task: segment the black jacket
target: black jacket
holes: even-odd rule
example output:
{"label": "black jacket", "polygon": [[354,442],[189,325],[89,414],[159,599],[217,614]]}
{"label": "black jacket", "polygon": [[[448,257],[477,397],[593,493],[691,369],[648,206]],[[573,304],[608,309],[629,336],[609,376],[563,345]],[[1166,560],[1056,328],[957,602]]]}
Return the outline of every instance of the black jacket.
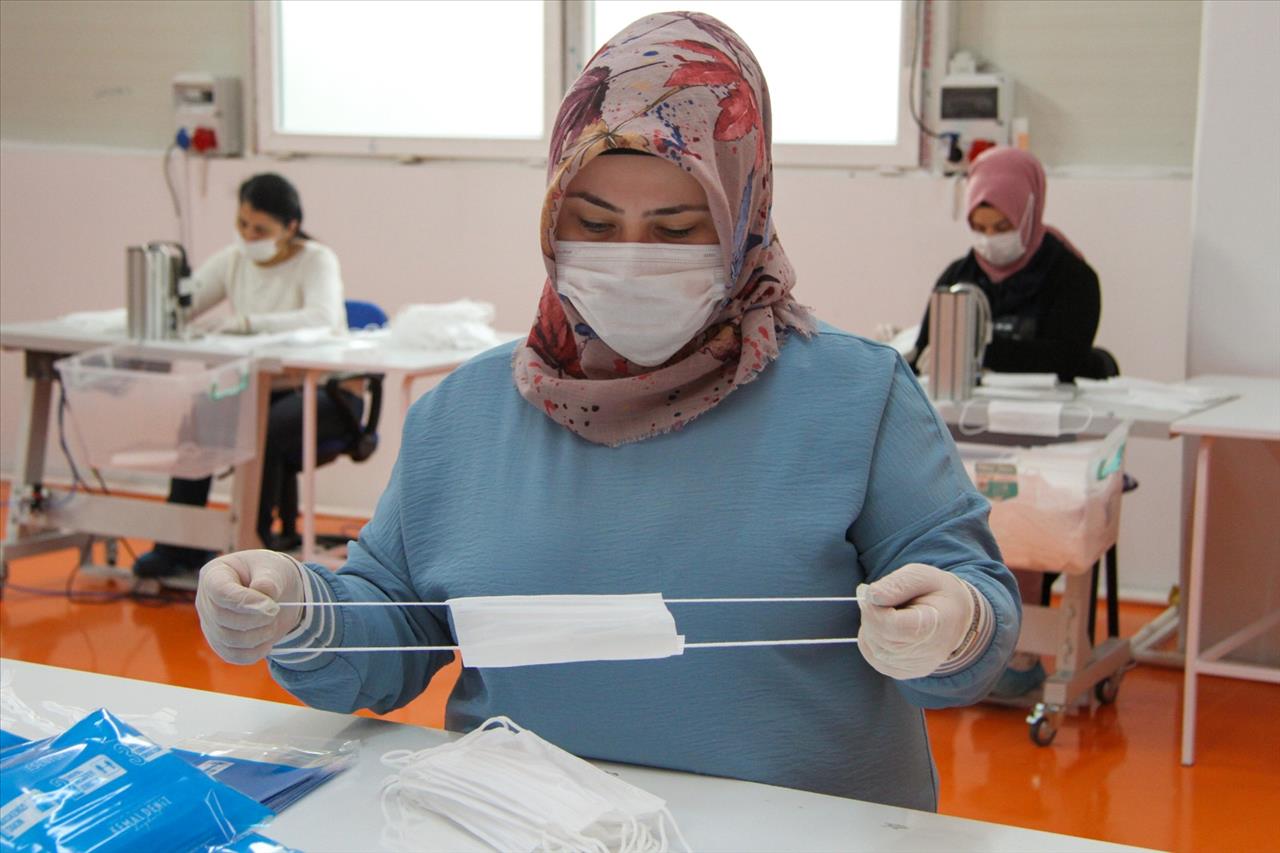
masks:
{"label": "black jacket", "polygon": [[[934,287],[964,282],[977,285],[990,301],[994,325],[993,338],[985,353],[984,366],[993,371],[1058,373],[1060,381],[1071,381],[1078,376],[1101,378],[1092,350],[1100,314],[1100,290],[1097,276],[1092,268],[1051,233],[1046,233],[1039,249],[1026,267],[995,285],[978,264],[972,251],[948,266]],[[919,357],[928,343],[929,317],[927,307],[910,365],[916,370]]]}

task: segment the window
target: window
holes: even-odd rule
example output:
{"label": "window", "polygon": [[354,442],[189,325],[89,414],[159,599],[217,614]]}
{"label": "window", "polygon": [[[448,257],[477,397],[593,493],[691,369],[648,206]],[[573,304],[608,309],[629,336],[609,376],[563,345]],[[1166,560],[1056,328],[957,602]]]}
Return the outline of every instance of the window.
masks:
{"label": "window", "polygon": [[[902,0],[787,0],[783,3],[754,0],[682,0],[679,9],[710,13],[739,33],[755,54],[768,80],[772,106],[775,159],[782,163],[846,165],[903,165],[916,163],[918,144],[905,101],[911,51],[904,50],[904,4]],[[588,57],[611,36],[642,16],[674,8],[662,0],[599,0],[592,3]]]}
{"label": "window", "polygon": [[[547,133],[564,90],[599,45],[636,18],[674,7],[663,0],[279,0],[257,0],[259,139],[263,151],[516,159],[545,157]],[[756,54],[768,78],[773,106],[775,159],[782,164],[854,166],[915,165],[919,146],[907,103],[911,51],[905,48],[910,0],[680,0],[679,9],[710,12],[738,31]]]}
{"label": "window", "polygon": [[401,0],[260,0],[256,6],[259,69],[259,121],[261,149],[271,152],[306,152],[512,158],[545,156],[547,130],[563,89],[560,67],[559,3],[517,0],[405,2]]}

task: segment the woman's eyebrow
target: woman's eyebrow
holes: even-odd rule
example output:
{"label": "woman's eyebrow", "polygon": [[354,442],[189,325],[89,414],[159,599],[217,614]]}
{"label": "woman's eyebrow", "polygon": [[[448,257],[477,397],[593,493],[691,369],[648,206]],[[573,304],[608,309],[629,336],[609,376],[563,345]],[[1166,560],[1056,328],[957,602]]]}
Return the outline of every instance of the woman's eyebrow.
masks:
{"label": "woman's eyebrow", "polygon": [[614,213],[625,213],[622,209],[588,192],[575,192],[569,193],[569,197],[576,198],[580,198],[589,203],[607,210]]}
{"label": "woman's eyebrow", "polygon": [[709,211],[708,205],[683,204],[673,206],[655,209],[647,211],[643,214],[646,217],[675,215],[682,212],[691,211]]}

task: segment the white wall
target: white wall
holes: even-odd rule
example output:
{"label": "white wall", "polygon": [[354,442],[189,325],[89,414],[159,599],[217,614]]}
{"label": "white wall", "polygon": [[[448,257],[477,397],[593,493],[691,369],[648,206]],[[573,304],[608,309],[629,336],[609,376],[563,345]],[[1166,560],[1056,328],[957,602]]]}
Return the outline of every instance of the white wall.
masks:
{"label": "white wall", "polygon": [[1183,0],[957,0],[956,49],[966,49],[1015,79],[1014,112],[1029,119],[1033,147],[1047,164],[1190,166],[1193,148],[1201,3]]}
{"label": "white wall", "polygon": [[[970,49],[1016,79],[1016,113],[1029,117],[1036,150],[1049,166],[1086,165],[1190,166],[1192,152],[1200,5],[1192,0],[933,0],[934,4],[950,3],[957,48]],[[0,4],[0,123],[5,141],[160,148],[172,137],[170,78],[181,70],[238,75],[244,81],[246,103],[252,107],[253,4],[246,0],[56,0],[3,0]],[[786,0],[756,0],[785,6]]]}
{"label": "white wall", "polygon": [[1202,93],[1195,160],[1189,341],[1189,369],[1198,373],[1218,372],[1280,377],[1280,157],[1280,3],[1218,2],[1206,3],[1202,71]]}
{"label": "white wall", "polygon": [[161,148],[174,137],[171,81],[176,72],[196,71],[240,76],[250,88],[252,3],[247,0],[55,0],[3,0],[0,4],[0,123],[5,140]]}
{"label": "white wall", "polygon": [[[543,275],[537,242],[537,221],[543,186],[541,169],[519,164],[395,164],[357,160],[231,160],[197,164],[191,171],[194,259],[206,257],[230,239],[236,183],[254,170],[277,169],[301,186],[309,230],[338,250],[349,295],[373,300],[392,310],[406,303],[470,297],[495,303],[499,328],[520,329],[530,323]],[[125,245],[176,235],[157,154],[6,145],[0,149],[0,232],[0,318],[12,322],[122,304]],[[931,285],[946,263],[964,251],[962,228],[950,217],[955,184],[945,179],[796,169],[778,173],[776,211],[779,234],[800,275],[796,295],[835,325],[869,335],[880,322],[917,323]],[[1088,256],[1104,282],[1104,309],[1098,342],[1112,349],[1127,373],[1159,379],[1180,379],[1185,361],[1189,182],[1184,179],[1052,178],[1046,219],[1062,228]],[[1176,575],[1179,459],[1174,443],[1134,441],[1129,462],[1144,487],[1126,499],[1121,547],[1125,587],[1162,597]],[[390,470],[397,444],[391,425],[386,444],[372,460],[358,467],[344,460],[319,472],[319,500],[322,506],[369,514]],[[19,359],[11,353],[0,358],[0,467],[11,471],[20,377]],[[387,424],[398,424],[395,400],[390,400]]]}
{"label": "white wall", "polygon": [[[1221,373],[1280,378],[1280,270],[1277,249],[1280,233],[1280,120],[1280,3],[1214,1],[1206,4],[1201,69],[1201,98],[1196,137],[1188,361],[1190,375]],[[1206,552],[1205,647],[1245,624],[1280,607],[1280,530],[1275,523],[1280,502],[1280,452],[1256,442],[1220,441],[1215,444],[1210,481],[1211,500]],[[1247,646],[1240,656],[1257,661],[1280,662],[1280,632],[1273,631]]]}

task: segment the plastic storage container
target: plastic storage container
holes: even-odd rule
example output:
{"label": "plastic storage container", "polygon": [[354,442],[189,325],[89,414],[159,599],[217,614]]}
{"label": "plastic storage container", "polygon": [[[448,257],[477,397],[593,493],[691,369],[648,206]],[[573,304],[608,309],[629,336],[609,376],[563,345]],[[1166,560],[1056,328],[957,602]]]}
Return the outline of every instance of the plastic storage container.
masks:
{"label": "plastic storage container", "polygon": [[1123,423],[1102,440],[1074,442],[1033,447],[1009,447],[964,443],[956,445],[966,469],[979,491],[991,501],[992,508],[989,523],[1006,563],[1010,568],[1078,574],[1088,572],[1118,537],[1123,479],[1123,457],[1129,426]]}
{"label": "plastic storage container", "polygon": [[134,344],[92,350],[56,362],[67,401],[68,438],[77,444],[81,458],[96,468],[155,472],[186,479],[204,478],[252,458],[255,452],[257,377],[248,357],[226,360],[198,355],[179,355]]}

